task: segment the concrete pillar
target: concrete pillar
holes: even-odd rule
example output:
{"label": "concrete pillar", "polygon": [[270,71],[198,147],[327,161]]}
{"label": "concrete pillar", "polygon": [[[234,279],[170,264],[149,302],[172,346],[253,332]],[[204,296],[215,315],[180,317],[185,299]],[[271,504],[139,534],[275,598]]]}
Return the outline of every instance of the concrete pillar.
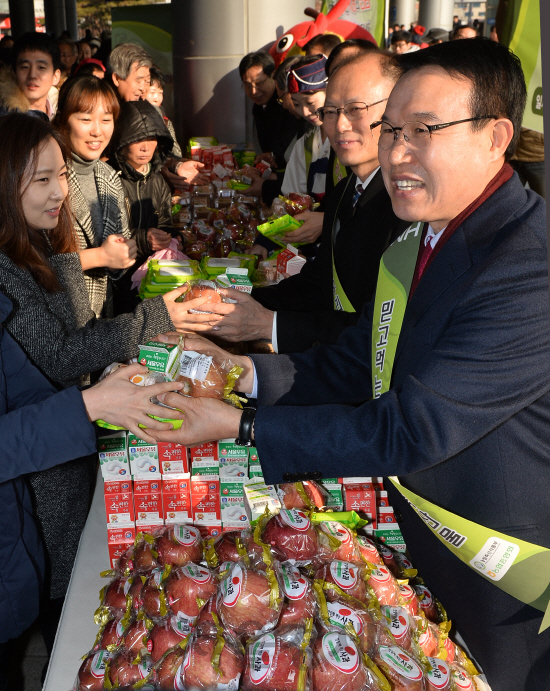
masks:
{"label": "concrete pillar", "polygon": [[404,24],[406,29],[408,29],[411,23],[416,20],[416,0],[390,0],[389,5],[389,25],[390,27],[397,23],[400,25]]}
{"label": "concrete pillar", "polygon": [[44,0],[45,24],[47,33],[52,34],[57,38],[66,28],[65,4],[65,0]]}
{"label": "concrete pillar", "polygon": [[174,97],[176,133],[183,143],[191,136],[209,135],[218,137],[221,142],[236,143],[252,139],[252,104],[241,87],[238,65],[246,53],[263,48],[293,26],[309,19],[302,13],[305,8],[312,5],[312,0],[239,0],[172,0]]}
{"label": "concrete pillar", "polygon": [[11,26],[11,35],[15,38],[17,38],[24,33],[35,30],[35,24],[34,5],[33,0],[9,0],[9,6]]}
{"label": "concrete pillar", "polygon": [[428,30],[432,28],[440,28],[452,31],[454,10],[454,0],[420,0],[418,23],[423,26]]}
{"label": "concrete pillar", "polygon": [[65,4],[65,8],[66,28],[70,34],[71,38],[76,41],[79,37],[78,31],[78,27],[77,8],[76,0],[64,0]]}

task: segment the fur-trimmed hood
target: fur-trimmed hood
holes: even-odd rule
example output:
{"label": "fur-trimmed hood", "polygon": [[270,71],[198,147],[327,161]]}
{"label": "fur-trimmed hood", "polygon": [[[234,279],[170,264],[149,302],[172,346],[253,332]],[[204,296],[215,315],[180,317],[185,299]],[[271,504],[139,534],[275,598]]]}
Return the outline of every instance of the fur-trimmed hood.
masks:
{"label": "fur-trimmed hood", "polygon": [[13,72],[8,66],[0,66],[0,106],[3,110],[12,111],[17,111],[27,113],[30,109],[30,105],[26,97],[17,85]]}

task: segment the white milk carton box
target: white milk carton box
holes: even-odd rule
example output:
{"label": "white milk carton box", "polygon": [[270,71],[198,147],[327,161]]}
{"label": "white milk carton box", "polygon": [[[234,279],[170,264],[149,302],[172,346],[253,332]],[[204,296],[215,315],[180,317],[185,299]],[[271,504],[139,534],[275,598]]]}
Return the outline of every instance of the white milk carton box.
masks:
{"label": "white milk carton box", "polygon": [[131,474],[128,459],[126,441],[127,431],[120,431],[112,434],[99,437],[97,441],[97,445],[102,475],[105,480],[114,480],[129,479]]}
{"label": "white milk carton box", "polygon": [[228,478],[220,477],[220,507],[222,526],[224,527],[231,526],[237,528],[243,528],[250,526],[244,500],[244,491],[243,484],[246,478]]}
{"label": "white milk carton box", "polygon": [[253,478],[247,480],[243,483],[243,487],[245,495],[245,508],[251,525],[253,526],[265,511],[266,507],[273,514],[279,513],[281,508],[281,503],[279,499],[274,485],[266,485],[262,478]]}
{"label": "white milk carton box", "polygon": [[232,438],[228,440],[220,440],[218,443],[219,465],[220,478],[225,477],[229,479],[248,478],[248,457],[249,453],[248,448],[236,444]]}
{"label": "white milk carton box", "polygon": [[157,444],[151,444],[145,441],[133,434],[128,433],[128,454],[130,462],[130,468],[132,475],[142,475],[150,473],[156,473],[160,472],[159,463],[158,448]]}

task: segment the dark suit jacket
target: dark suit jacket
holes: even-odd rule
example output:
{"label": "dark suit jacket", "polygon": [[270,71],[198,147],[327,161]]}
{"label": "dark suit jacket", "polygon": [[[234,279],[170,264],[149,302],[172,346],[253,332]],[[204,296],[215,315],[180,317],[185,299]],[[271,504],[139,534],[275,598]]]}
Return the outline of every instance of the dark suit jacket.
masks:
{"label": "dark suit jacket", "polygon": [[259,143],[263,152],[273,152],[279,168],[286,168],[286,163],[284,156],[286,150],[294,137],[302,127],[301,123],[278,103],[276,89],[272,97],[265,107],[254,104],[252,110]]}
{"label": "dark suit jacket", "polygon": [[[353,180],[343,196],[347,180],[342,180],[334,189],[327,203],[320,246],[314,260],[306,264],[298,275],[286,279],[277,285],[254,290],[252,296],[268,309],[277,310],[277,332],[279,353],[302,352],[315,345],[336,342],[341,332],[348,326],[355,324],[359,318],[363,307],[370,299],[376,284],[380,258],[385,249],[409,224],[397,218],[393,212],[389,196],[386,191],[379,171],[361,196],[354,211],[352,204],[354,185]],[[339,214],[341,226],[336,239],[335,254],[336,267],[342,285],[356,312],[350,313],[334,310],[331,239],[333,220],[340,200]]]}
{"label": "dark suit jacket", "polygon": [[[322,471],[325,476],[400,475],[403,485],[435,503],[474,522],[550,548],[550,334],[545,203],[538,195],[524,189],[515,174],[459,226],[426,270],[407,308],[396,355],[391,390],[371,401],[371,301],[356,326],[345,331],[335,346],[322,346],[299,356],[253,356],[259,379],[259,406],[255,426],[256,442],[267,482],[281,482],[283,472]],[[416,567],[434,591],[486,672],[495,691],[550,689],[550,630],[537,637],[542,613],[511,598],[460,562],[439,542],[394,489],[389,496],[403,516],[402,530]]]}

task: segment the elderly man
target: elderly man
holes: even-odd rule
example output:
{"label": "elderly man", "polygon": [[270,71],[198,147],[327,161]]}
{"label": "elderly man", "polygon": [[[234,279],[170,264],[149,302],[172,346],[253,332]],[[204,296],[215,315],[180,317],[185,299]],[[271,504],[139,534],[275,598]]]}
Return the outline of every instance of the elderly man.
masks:
{"label": "elderly man", "polygon": [[304,266],[301,272],[274,286],[255,290],[252,297],[232,290],[230,295],[238,303],[214,305],[211,310],[226,316],[215,327],[215,334],[228,341],[264,338],[271,340],[276,353],[300,352],[320,343],[335,343],[339,335],[346,327],[356,323],[365,304],[370,300],[375,287],[380,257],[389,244],[407,227],[407,223],[398,219],[392,211],[390,198],[384,186],[378,162],[378,130],[371,131],[371,124],[381,116],[398,74],[388,56],[374,50],[345,60],[330,78],[324,107],[319,110],[325,132],[342,166],[349,166],[353,174],[338,183],[328,198],[319,250],[315,259]]}
{"label": "elderly man", "polygon": [[[496,691],[536,691],[550,688],[550,629],[537,636],[543,613],[498,589],[492,570],[482,577],[483,559],[491,559],[490,549],[466,562],[451,552],[409,506],[402,493],[411,491],[432,504],[485,528],[487,534],[504,533],[515,560],[521,540],[550,548],[550,436],[550,335],[545,201],[524,189],[509,165],[520,130],[527,91],[519,62],[504,46],[483,38],[468,44],[450,41],[399,59],[404,73],[394,88],[380,123],[379,155],[384,180],[397,215],[412,225],[384,254],[376,296],[355,327],[346,330],[336,346],[321,346],[301,355],[230,357],[245,368],[238,388],[258,395],[259,409],[240,411],[212,399],[184,399],[172,393],[164,401],[185,410],[186,420],[181,430],[154,436],[186,444],[236,436],[244,444],[254,435],[267,482],[281,482],[283,473],[319,471],[333,477],[344,458],[347,475],[400,476],[402,491],[389,487],[391,502],[403,515],[402,530],[416,567],[445,607]],[[185,347],[222,356],[217,347],[191,336]],[[532,587],[543,573],[525,569],[522,582]]]}

